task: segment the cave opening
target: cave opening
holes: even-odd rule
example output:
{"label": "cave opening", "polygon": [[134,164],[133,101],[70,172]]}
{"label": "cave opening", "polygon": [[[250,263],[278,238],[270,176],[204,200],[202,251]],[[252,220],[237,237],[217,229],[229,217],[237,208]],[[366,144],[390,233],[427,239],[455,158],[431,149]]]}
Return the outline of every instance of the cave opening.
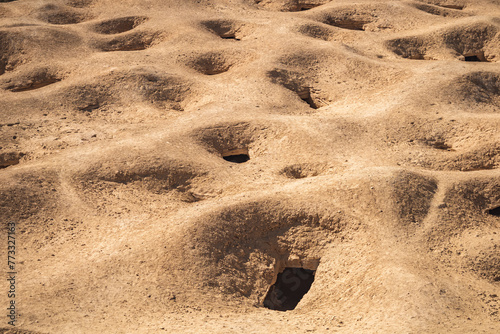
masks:
{"label": "cave opening", "polygon": [[309,96],[308,97],[303,99],[303,101],[307,103],[310,107],[314,109],[318,109],[319,107],[312,98],[313,97]]}
{"label": "cave opening", "polygon": [[486,62],[488,61],[485,56],[483,52],[479,52],[481,53],[472,54],[468,54],[464,55],[464,61],[469,62]]}
{"label": "cave opening", "polygon": [[282,272],[278,274],[276,281],[270,288],[264,300],[264,307],[272,310],[283,311],[293,310],[298,304],[303,297],[310,289],[315,277],[315,272],[316,271],[302,268],[286,267]]}
{"label": "cave opening", "polygon": [[465,61],[470,62],[478,62],[482,61],[478,58],[480,57],[478,57],[474,55],[475,56],[467,56],[465,57]]}
{"label": "cave opening", "polygon": [[320,107],[313,99],[311,93],[310,88],[305,88],[297,93],[302,100],[307,103],[310,107],[314,109],[318,109]]}
{"label": "cave opening", "polygon": [[239,148],[241,149],[226,150],[228,151],[223,152],[222,156],[224,160],[234,163],[244,163],[250,160],[248,149],[244,148]]}
{"label": "cave opening", "polygon": [[500,207],[498,207],[488,210],[488,214],[498,217],[500,217]]}
{"label": "cave opening", "polygon": [[239,155],[235,155],[223,156],[224,160],[235,163],[242,163],[246,162],[250,160],[249,156],[246,154],[237,154]]}

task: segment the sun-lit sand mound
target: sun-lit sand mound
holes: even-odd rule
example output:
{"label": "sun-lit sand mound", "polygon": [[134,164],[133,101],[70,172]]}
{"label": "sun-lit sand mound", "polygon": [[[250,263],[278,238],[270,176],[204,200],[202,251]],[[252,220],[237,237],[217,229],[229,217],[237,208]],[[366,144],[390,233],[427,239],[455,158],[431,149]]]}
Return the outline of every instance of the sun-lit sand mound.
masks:
{"label": "sun-lit sand mound", "polygon": [[[8,325],[8,283],[2,284],[0,304],[4,309],[0,333],[500,333],[500,2],[496,0],[337,0],[121,0],[0,0],[0,217],[3,224],[16,223],[16,327]],[[7,228],[0,237],[3,276],[7,276]]]}

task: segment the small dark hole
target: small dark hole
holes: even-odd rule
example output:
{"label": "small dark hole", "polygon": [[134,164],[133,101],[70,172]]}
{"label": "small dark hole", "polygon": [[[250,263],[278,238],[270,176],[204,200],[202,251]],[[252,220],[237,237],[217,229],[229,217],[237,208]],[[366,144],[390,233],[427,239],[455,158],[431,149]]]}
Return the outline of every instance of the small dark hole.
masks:
{"label": "small dark hole", "polygon": [[496,207],[498,208],[495,208],[488,210],[488,214],[495,216],[500,217],[500,207]]}
{"label": "small dark hole", "polygon": [[264,301],[264,307],[273,310],[282,311],[293,310],[298,304],[305,294],[309,291],[315,276],[315,271],[301,268],[294,268],[286,267],[282,273],[278,274],[276,282],[270,289]]}
{"label": "small dark hole", "polygon": [[464,61],[469,62],[488,62],[487,58],[485,57],[484,52],[477,52],[479,53],[472,54],[468,54],[464,55]]}
{"label": "small dark hole", "polygon": [[224,156],[223,159],[230,162],[237,163],[243,163],[249,161],[250,159],[249,155],[245,154],[238,154],[236,155],[232,155]]}
{"label": "small dark hole", "polygon": [[314,101],[312,97],[309,89],[308,89],[298,92],[299,97],[305,102],[312,108],[314,109],[318,109],[320,106]]}
{"label": "small dark hole", "polygon": [[318,109],[319,107],[314,101],[310,95],[309,97],[302,100],[309,104],[310,107],[314,109]]}
{"label": "small dark hole", "polygon": [[231,40],[240,41],[241,39],[234,36],[221,36],[222,39]]}
{"label": "small dark hole", "polygon": [[472,56],[467,56],[465,57],[465,61],[470,62],[481,62],[481,61],[478,56],[474,56],[476,55]]}

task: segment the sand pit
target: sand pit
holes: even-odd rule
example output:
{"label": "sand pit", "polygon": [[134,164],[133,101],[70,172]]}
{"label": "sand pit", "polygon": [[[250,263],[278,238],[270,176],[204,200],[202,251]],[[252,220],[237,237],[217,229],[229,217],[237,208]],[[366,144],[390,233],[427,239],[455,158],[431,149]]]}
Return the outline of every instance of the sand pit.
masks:
{"label": "sand pit", "polygon": [[[1,271],[0,306],[4,308],[0,333],[66,334],[71,333],[484,333],[500,333],[500,3],[496,0],[168,0],[124,1],[103,0],[0,0],[0,219],[4,225],[0,238]],[[9,268],[8,251],[16,252]]]}

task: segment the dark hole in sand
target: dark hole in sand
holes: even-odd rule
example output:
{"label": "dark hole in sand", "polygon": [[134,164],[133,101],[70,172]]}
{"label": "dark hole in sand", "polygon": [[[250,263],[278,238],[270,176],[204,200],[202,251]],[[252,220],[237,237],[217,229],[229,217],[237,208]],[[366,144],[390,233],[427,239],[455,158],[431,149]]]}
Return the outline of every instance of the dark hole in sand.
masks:
{"label": "dark hole in sand", "polygon": [[232,162],[235,163],[242,163],[246,162],[250,160],[249,156],[245,154],[240,154],[238,155],[231,155],[223,157],[226,161]]}
{"label": "dark hole in sand", "polygon": [[478,52],[480,53],[472,54],[468,54],[464,55],[464,61],[469,62],[488,62],[483,52]]}
{"label": "dark hole in sand", "polygon": [[250,160],[250,155],[249,157],[248,149],[244,148],[240,149],[236,149],[225,151],[222,155],[223,159],[230,162],[237,163],[244,163]]}
{"label": "dark hole in sand", "polygon": [[308,97],[302,100],[309,104],[310,107],[314,109],[318,109],[319,107],[314,101],[311,96]]}
{"label": "dark hole in sand", "polygon": [[298,92],[299,97],[305,102],[312,108],[314,109],[318,109],[320,107],[313,99],[311,95],[310,89],[305,89],[302,91]]}
{"label": "dark hole in sand", "polygon": [[500,217],[500,207],[498,207],[488,210],[488,214],[495,216]]}
{"label": "dark hole in sand", "polygon": [[302,268],[296,268],[286,267],[283,272],[278,274],[275,284],[271,286],[268,293],[265,298],[264,303],[264,307],[273,310],[282,311],[293,310],[298,304],[305,294],[309,291],[315,276],[315,271]]}
{"label": "dark hole in sand", "polygon": [[238,38],[234,35],[229,35],[225,36],[221,36],[222,39],[233,40],[240,41],[240,38]]}
{"label": "dark hole in sand", "polygon": [[465,59],[465,61],[472,62],[479,62],[481,61],[478,56],[466,56]]}

